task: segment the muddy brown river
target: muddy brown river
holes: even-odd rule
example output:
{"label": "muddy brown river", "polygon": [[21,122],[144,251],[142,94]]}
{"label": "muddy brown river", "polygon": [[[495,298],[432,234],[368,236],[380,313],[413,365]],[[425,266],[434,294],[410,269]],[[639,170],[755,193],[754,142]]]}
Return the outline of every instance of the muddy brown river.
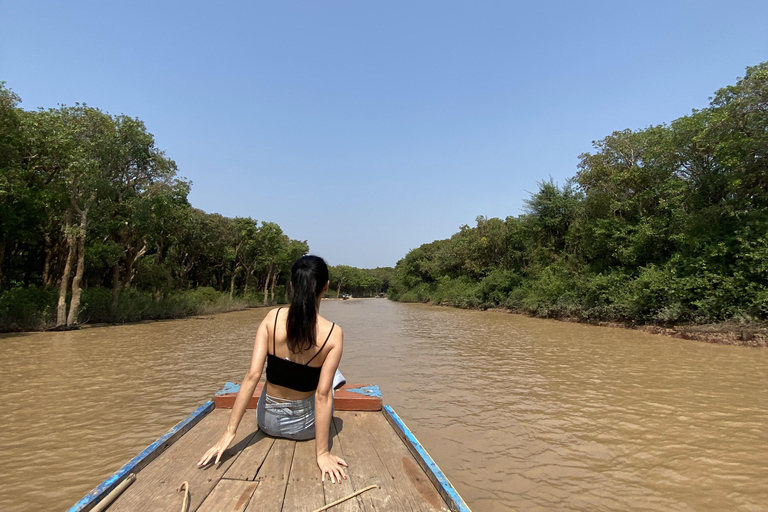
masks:
{"label": "muddy brown river", "polygon": [[[349,381],[380,384],[384,398],[411,428],[474,511],[650,511],[738,510],[768,512],[768,350],[712,345],[626,330],[557,322],[495,312],[468,311],[371,299],[323,302],[322,313],[345,328],[345,350],[341,368]],[[247,368],[256,328],[266,312],[265,308],[200,318],[84,329],[76,332],[0,335],[0,461],[0,511],[63,511],[207,399],[228,380],[240,380]]]}

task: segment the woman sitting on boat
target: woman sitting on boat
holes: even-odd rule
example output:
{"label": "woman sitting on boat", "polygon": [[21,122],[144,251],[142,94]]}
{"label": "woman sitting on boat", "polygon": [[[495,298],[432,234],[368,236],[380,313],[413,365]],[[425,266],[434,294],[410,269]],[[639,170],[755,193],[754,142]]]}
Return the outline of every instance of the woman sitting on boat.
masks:
{"label": "woman sitting on boat", "polygon": [[278,308],[269,312],[258,328],[249,369],[244,378],[234,404],[226,431],[215,445],[208,450],[197,464],[203,466],[214,460],[218,463],[223,453],[233,440],[248,403],[254,392],[266,361],[266,384],[258,402],[257,411],[258,428],[268,435],[298,440],[316,439],[317,464],[324,480],[327,474],[333,483],[347,478],[344,469],[347,465],[345,461],[329,452],[330,425],[333,412],[333,383],[342,354],[343,334],[340,327],[319,315],[320,303],[329,286],[328,268],[324,260],[316,256],[304,256],[294,263],[291,274],[292,301],[289,308]]}

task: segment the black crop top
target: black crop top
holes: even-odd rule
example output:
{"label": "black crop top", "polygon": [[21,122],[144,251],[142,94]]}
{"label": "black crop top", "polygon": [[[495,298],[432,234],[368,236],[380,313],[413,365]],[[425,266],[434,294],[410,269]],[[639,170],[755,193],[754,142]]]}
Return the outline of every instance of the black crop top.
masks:
{"label": "black crop top", "polygon": [[318,385],[321,371],[321,367],[313,367],[307,365],[321,352],[328,341],[335,325],[333,324],[325,341],[316,354],[305,364],[296,363],[287,359],[281,359],[275,355],[275,343],[276,329],[279,312],[282,308],[278,308],[276,313],[275,324],[273,331],[273,352],[267,354],[267,361],[266,378],[270,383],[282,386],[297,391],[306,392],[316,390]]}

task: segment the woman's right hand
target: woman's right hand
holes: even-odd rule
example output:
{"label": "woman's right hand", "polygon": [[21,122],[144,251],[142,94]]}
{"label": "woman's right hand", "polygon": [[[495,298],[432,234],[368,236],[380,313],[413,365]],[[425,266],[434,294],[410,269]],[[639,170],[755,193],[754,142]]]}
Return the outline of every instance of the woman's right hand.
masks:
{"label": "woman's right hand", "polygon": [[198,462],[198,467],[204,467],[215,458],[214,463],[218,463],[220,460],[223,453],[229,446],[235,437],[235,433],[231,433],[227,430],[224,434],[214,446],[210,448]]}

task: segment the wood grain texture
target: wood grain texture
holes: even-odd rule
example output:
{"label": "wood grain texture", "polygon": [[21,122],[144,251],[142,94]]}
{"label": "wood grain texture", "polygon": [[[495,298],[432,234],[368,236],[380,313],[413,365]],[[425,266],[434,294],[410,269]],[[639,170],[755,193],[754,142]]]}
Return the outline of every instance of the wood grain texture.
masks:
{"label": "wood grain texture", "polygon": [[283,503],[296,445],[295,441],[284,439],[275,439],[263,463],[256,476],[256,480],[259,484],[255,491],[245,512],[279,512],[283,510]]}
{"label": "wood grain texture", "polygon": [[250,481],[221,479],[204,501],[197,512],[244,512],[252,497],[259,483]]}
{"label": "wood grain texture", "polygon": [[183,497],[177,490],[182,481],[188,481],[190,490],[190,511],[196,510],[211,491],[247,444],[257,427],[255,411],[248,411],[244,416],[233,444],[224,454],[219,465],[210,465],[203,469],[197,468],[197,462],[204,452],[216,442],[225,430],[229,417],[228,411],[213,411],[137,475],[136,482],[124,492],[110,508],[110,512],[144,510],[176,512],[180,509]]}
{"label": "wood grain texture", "polygon": [[360,412],[337,412],[340,421],[339,438],[349,465],[348,473],[354,484],[355,489],[361,489],[371,485],[379,485],[381,489],[372,490],[363,494],[359,497],[367,511],[410,511],[411,508],[407,502],[399,498],[398,491],[392,482],[393,479],[386,467],[379,458],[367,429],[361,426],[362,417],[374,413]]}
{"label": "wood grain texture", "polygon": [[[354,480],[348,472],[348,479],[336,484],[326,480],[323,484],[326,505],[347,496],[364,487],[356,486]],[[334,415],[332,424],[331,441],[331,453],[343,459],[348,463],[344,448],[343,443],[339,435],[339,428],[343,428],[342,420]],[[332,508],[332,512],[358,512],[366,510],[361,497],[357,496]],[[377,492],[374,490],[367,492]]]}
{"label": "wood grain texture", "polygon": [[216,442],[225,430],[229,417],[228,410],[215,410],[138,474],[136,482],[121,495],[109,510],[119,512],[139,510],[177,512],[180,508],[184,496],[176,490],[181,482],[189,481],[190,497],[189,511],[212,512],[310,512],[371,485],[381,486],[333,507],[332,512],[418,511],[423,512],[448,512],[449,508],[411,452],[381,412],[335,411],[331,432],[331,453],[346,460],[349,479],[336,484],[322,480],[316,461],[315,440],[301,442],[272,438],[256,430],[256,411],[246,411],[232,447],[226,451],[220,464],[198,469],[196,463],[205,451]]}
{"label": "wood grain texture", "polygon": [[295,512],[310,512],[325,505],[323,486],[320,473],[316,461],[316,455],[315,440],[297,442],[283,505],[283,510]]}
{"label": "wood grain texture", "polygon": [[414,506],[414,510],[432,511],[437,510],[449,512],[449,508],[432,483],[428,476],[417,462],[408,448],[403,442],[386,419],[383,414],[363,414],[361,418],[361,426],[367,429],[371,438],[377,441],[374,446],[380,459],[393,477],[393,482],[402,493],[408,496]]}
{"label": "wood grain texture", "polygon": [[256,432],[240,455],[222,477],[226,479],[249,480],[254,480],[274,443],[275,439],[265,435],[262,431]]}

